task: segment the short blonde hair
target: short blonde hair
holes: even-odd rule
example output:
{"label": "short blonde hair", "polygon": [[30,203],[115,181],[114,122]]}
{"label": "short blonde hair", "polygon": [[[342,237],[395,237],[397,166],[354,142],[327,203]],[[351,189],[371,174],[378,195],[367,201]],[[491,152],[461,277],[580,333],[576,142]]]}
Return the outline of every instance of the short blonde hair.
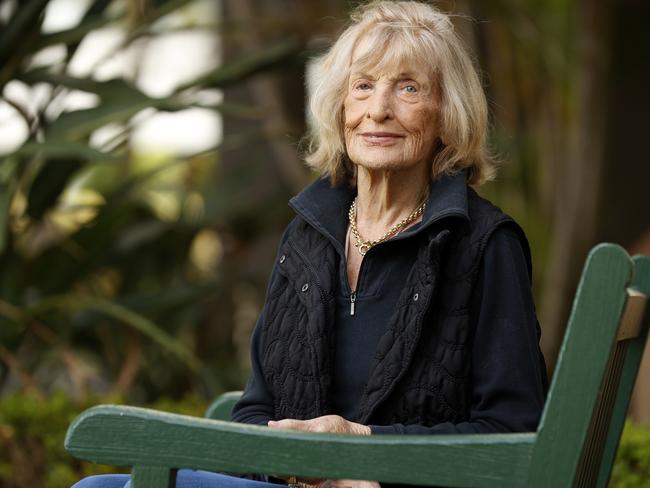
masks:
{"label": "short blonde hair", "polygon": [[487,147],[488,113],[486,99],[477,72],[465,47],[455,32],[449,16],[432,6],[414,1],[371,1],[351,13],[351,24],[326,53],[314,60],[308,75],[309,111],[311,127],[308,137],[306,161],[308,165],[320,173],[329,176],[334,183],[353,176],[354,169],[346,154],[343,130],[343,105],[347,92],[354,49],[362,38],[367,38],[374,47],[358,62],[378,67],[395,66],[405,60],[417,61],[419,66],[428,66],[438,94],[440,138],[431,167],[431,176],[434,181],[444,174],[452,174],[464,169],[468,169],[468,184],[479,185],[494,177],[495,166]]}

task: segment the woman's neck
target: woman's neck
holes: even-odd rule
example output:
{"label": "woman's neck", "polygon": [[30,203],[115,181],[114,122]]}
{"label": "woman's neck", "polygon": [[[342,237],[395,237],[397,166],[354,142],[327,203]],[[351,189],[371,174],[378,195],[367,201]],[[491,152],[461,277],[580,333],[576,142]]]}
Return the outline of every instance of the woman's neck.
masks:
{"label": "woman's neck", "polygon": [[388,229],[411,214],[422,202],[429,190],[429,169],[423,165],[419,165],[411,169],[400,171],[370,170],[359,166],[357,174],[357,201],[356,205],[357,227],[364,239],[374,239],[380,236]]}

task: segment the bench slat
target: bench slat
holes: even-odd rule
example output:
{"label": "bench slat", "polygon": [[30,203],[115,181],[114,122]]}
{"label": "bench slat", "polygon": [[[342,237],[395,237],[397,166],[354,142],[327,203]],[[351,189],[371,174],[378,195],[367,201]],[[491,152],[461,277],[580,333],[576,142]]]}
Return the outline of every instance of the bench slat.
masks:
{"label": "bench slat", "polygon": [[115,406],[100,406],[88,410],[78,417],[68,431],[65,448],[76,457],[104,464],[185,468],[244,473],[270,473],[325,478],[350,478],[429,485],[462,486],[524,486],[535,434],[504,434],[437,436],[356,436],[295,432],[171,414],[133,407]]}

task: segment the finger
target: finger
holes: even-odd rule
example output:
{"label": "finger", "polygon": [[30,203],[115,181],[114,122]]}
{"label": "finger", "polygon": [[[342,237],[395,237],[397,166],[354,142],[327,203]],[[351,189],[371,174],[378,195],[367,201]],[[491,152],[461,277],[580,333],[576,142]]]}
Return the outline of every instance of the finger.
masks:
{"label": "finger", "polygon": [[323,422],[318,418],[314,418],[316,419],[311,419],[304,422],[304,429],[309,431],[312,432],[322,432],[323,426]]}
{"label": "finger", "polygon": [[353,488],[357,482],[353,480],[342,480],[338,479],[340,480],[330,480],[331,483],[329,488]]}
{"label": "finger", "polygon": [[292,419],[283,419],[279,421],[268,421],[268,427],[292,430],[301,430],[303,431],[308,429],[304,421]]}

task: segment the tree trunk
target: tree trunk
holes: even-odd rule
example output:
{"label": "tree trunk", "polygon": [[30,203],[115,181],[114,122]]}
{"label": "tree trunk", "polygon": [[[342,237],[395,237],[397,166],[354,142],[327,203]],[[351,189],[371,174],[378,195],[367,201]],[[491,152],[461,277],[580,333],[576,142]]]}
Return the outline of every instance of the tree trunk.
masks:
{"label": "tree trunk", "polygon": [[591,246],[596,242],[597,212],[603,174],[608,115],[606,106],[602,101],[606,99],[610,61],[610,36],[612,2],[608,0],[580,0],[576,5],[577,36],[576,40],[575,103],[573,117],[569,126],[569,144],[565,159],[552,178],[556,185],[554,190],[552,239],[550,250],[550,268],[547,274],[541,311],[544,327],[542,346],[549,369],[553,369],[562,340],[567,319],[584,259]]}

